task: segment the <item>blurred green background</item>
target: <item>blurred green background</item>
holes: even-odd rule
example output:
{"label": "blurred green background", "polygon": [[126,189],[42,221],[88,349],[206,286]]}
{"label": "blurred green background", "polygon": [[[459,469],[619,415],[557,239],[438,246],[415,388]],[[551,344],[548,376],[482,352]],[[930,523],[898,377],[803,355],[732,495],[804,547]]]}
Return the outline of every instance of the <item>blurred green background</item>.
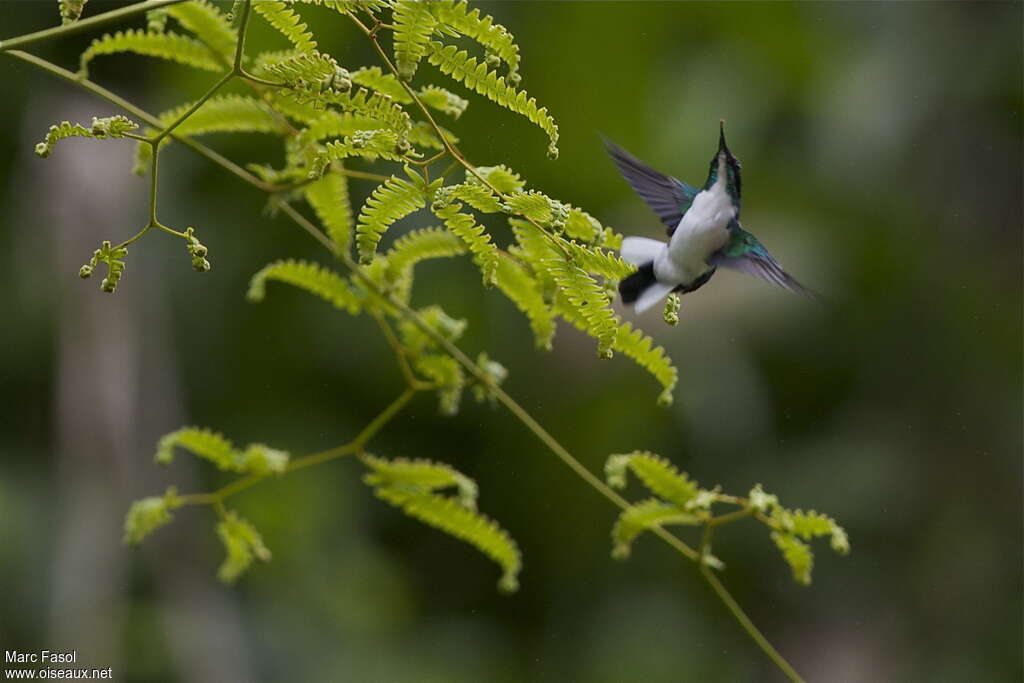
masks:
{"label": "blurred green background", "polygon": [[[742,494],[758,481],[789,505],[828,511],[848,528],[854,552],[840,559],[820,543],[813,586],[798,587],[760,527],[737,525],[720,534],[714,551],[729,565],[722,578],[766,634],[810,681],[1021,681],[1022,553],[1022,3],[848,3],[502,2],[482,5],[515,34],[523,50],[523,86],[553,113],[561,128],[561,158],[549,162],[541,132],[477,97],[453,128],[476,164],[506,163],[550,195],[582,207],[626,234],[661,235],[660,224],[605,160],[597,130],[662,170],[699,185],[715,147],[719,117],[744,168],[744,221],[791,272],[831,300],[821,307],[739,274],[721,271],[699,294],[684,297],[679,327],[668,329],[654,311],[640,321],[673,356],[682,373],[673,408],[657,408],[655,382],[625,358],[598,361],[591,340],[562,327],[551,354],[535,350],[526,322],[498,292],[483,290],[469,262],[433,263],[419,270],[416,303],[436,302],[471,323],[462,348],[487,352],[511,369],[506,389],[595,473],[609,453],[641,448],[664,454],[704,484]],[[130,145],[68,140],[44,164],[31,151],[50,123],[116,113],[108,104],[0,55],[0,259],[5,317],[0,365],[5,401],[0,437],[0,642],[5,649],[77,648],[80,666],[113,667],[117,681],[761,681],[781,678],[685,561],[649,537],[624,564],[608,557],[615,510],[567,470],[506,412],[467,402],[456,418],[439,417],[434,397],[422,396],[371,445],[377,455],[443,459],[478,480],[482,509],[509,529],[525,553],[521,591],[509,597],[495,591],[496,569],[478,553],[374,500],[355,461],[340,461],[259,486],[236,499],[238,507],[262,532],[275,557],[229,588],[215,581],[221,555],[209,509],[188,509],[138,551],[120,545],[121,518],[130,501],[177,483],[185,491],[210,489],[223,480],[184,457],[168,471],[151,465],[156,438],[184,423],[208,424],[241,443],[260,441],[301,454],[344,442],[401,390],[401,377],[371,320],[348,317],[303,294],[279,286],[257,307],[243,301],[249,275],[276,257],[323,258],[314,243],[284,220],[264,216],[259,194],[181,147],[169,149],[161,176],[161,219],[174,226],[194,225],[210,250],[213,272],[195,275],[180,244],[152,234],[132,250],[124,280],[113,297],[76,274],[100,239],[124,239],[145,221],[146,180],[129,175]],[[151,60],[97,60],[92,78],[155,112],[195,97],[212,78]],[[325,46],[349,67],[378,63],[363,38],[341,19],[309,10]],[[5,37],[56,24],[56,3],[4,0],[0,14]],[[234,160],[280,160],[278,147],[259,136],[221,136],[210,143]],[[88,37],[78,36],[32,50],[72,69]],[[260,26],[253,46],[273,44]],[[417,78],[442,81],[428,66]],[[359,201],[372,187],[353,182]],[[114,6],[93,1],[89,14]],[[401,225],[428,224],[419,214]]]}

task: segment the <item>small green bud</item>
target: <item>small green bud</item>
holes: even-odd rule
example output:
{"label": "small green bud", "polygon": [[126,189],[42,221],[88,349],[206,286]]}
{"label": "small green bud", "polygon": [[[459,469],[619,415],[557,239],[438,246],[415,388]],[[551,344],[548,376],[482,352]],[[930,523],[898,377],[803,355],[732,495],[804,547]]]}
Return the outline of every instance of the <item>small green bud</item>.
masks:
{"label": "small green bud", "polygon": [[194,244],[189,246],[189,250],[194,256],[201,257],[205,257],[208,252],[207,246],[197,242]]}
{"label": "small green bud", "polygon": [[549,146],[547,150],[547,157],[551,160],[557,160],[559,155],[559,150],[556,144],[553,141]]}
{"label": "small green bud", "polygon": [[673,326],[677,325],[679,321],[680,297],[676,294],[669,294],[666,300],[663,315],[664,320],[668,325]]}
{"label": "small green bud", "polygon": [[501,61],[500,57],[496,53],[488,51],[485,57],[485,61],[488,66],[492,67],[496,67],[500,65]]}
{"label": "small green bud", "polygon": [[108,277],[103,279],[101,283],[101,290],[107,293],[113,293],[116,288],[116,281],[112,280]]}
{"label": "small green bud", "polygon": [[79,277],[83,279],[87,279],[92,276],[93,271],[93,267],[88,264],[81,266],[79,273]]}
{"label": "small green bud", "polygon": [[35,146],[34,151],[36,155],[42,158],[46,158],[50,156],[51,152],[51,148],[44,142],[40,142]]}
{"label": "small green bud", "polygon": [[206,272],[211,270],[211,264],[207,259],[197,256],[192,259],[192,268],[198,272]]}
{"label": "small green bud", "polygon": [[407,140],[401,139],[396,142],[395,147],[395,152],[400,155],[403,155],[407,153],[411,150],[411,144]]}
{"label": "small green bud", "polygon": [[517,72],[511,72],[507,75],[506,79],[509,84],[514,86],[518,86],[521,81],[521,75]]}

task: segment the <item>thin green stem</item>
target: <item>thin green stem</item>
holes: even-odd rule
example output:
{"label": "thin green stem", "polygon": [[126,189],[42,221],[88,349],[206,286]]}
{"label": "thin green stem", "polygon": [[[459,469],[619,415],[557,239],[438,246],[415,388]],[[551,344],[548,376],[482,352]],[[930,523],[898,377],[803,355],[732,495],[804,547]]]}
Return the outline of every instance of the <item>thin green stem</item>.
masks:
{"label": "thin green stem", "polygon": [[146,1],[124,7],[83,19],[73,23],[42,30],[5,40],[0,41],[0,52],[26,48],[48,40],[64,37],[128,18],[147,11],[180,3],[187,0],[146,0]]}
{"label": "thin green stem", "polygon": [[[222,87],[235,77],[235,73],[230,71],[225,74],[184,112],[172,122],[163,127],[161,131],[152,138],[152,143],[156,146],[186,120],[190,117],[218,91]],[[154,158],[156,155],[156,150],[154,146]]]}
{"label": "thin green stem", "polygon": [[701,564],[700,569],[702,575],[717,595],[748,634],[790,681],[797,683],[804,683],[800,676],[784,657],[777,651],[751,620],[714,573],[710,569],[707,565]]}
{"label": "thin green stem", "polygon": [[[158,118],[92,81],[80,78],[74,73],[29,53],[17,50],[10,50],[3,53],[41,69],[76,86],[86,90],[111,103],[140,120],[155,128],[162,128],[163,124]],[[266,192],[274,192],[284,188],[263,181],[248,171],[234,163],[222,155],[189,137],[172,133],[170,137],[186,146],[251,185]]]}

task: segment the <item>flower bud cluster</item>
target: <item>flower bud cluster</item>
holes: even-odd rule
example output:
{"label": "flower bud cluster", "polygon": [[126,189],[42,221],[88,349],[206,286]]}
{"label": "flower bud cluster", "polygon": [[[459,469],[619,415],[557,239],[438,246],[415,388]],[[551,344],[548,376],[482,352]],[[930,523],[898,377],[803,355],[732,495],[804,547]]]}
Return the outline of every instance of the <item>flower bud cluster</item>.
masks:
{"label": "flower bud cluster", "polygon": [[188,251],[192,258],[192,268],[198,272],[208,272],[211,268],[211,263],[205,258],[208,252],[207,247],[201,243],[195,235],[193,227],[188,227],[184,233]]}

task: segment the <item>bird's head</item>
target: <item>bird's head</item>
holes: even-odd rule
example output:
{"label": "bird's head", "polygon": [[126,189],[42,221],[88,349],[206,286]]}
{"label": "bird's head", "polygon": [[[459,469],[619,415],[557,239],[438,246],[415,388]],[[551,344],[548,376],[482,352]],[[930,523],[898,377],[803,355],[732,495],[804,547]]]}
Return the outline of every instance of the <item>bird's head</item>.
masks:
{"label": "bird's head", "polygon": [[710,189],[717,181],[720,175],[724,173],[728,192],[738,204],[741,193],[741,186],[740,163],[733,155],[727,146],[724,131],[724,120],[720,120],[720,129],[719,147],[709,166],[709,175],[704,189]]}

